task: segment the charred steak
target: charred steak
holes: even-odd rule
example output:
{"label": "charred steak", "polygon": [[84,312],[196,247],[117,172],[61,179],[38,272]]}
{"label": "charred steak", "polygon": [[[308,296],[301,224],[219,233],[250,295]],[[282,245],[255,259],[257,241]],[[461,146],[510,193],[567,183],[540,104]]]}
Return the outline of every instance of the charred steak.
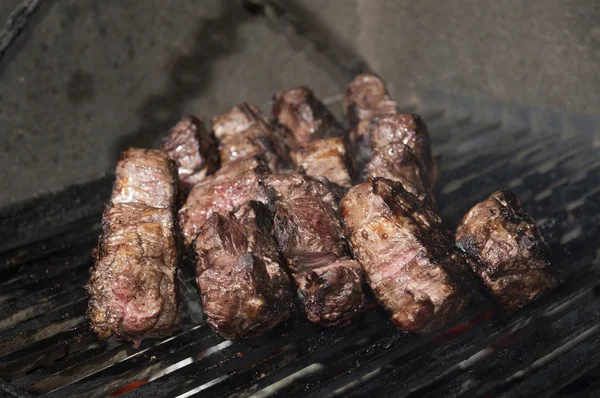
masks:
{"label": "charred steak", "polygon": [[111,199],[113,203],[135,203],[155,207],[174,207],[176,198],[176,187],[175,180],[177,172],[175,166],[165,151],[158,150],[130,148],[123,152],[116,169],[116,177],[113,187]]}
{"label": "charred steak", "polygon": [[190,245],[205,221],[210,217],[213,212],[225,214],[237,207],[250,200],[258,200],[266,203],[268,200],[263,187],[259,185],[259,178],[270,171],[260,158],[246,157],[227,163],[213,175],[207,177],[201,182],[195,185],[190,192],[183,206],[179,211],[179,220],[185,244]]}
{"label": "charred steak", "polygon": [[177,165],[180,185],[180,190],[187,193],[193,185],[203,180],[206,176],[214,173],[219,168],[219,161],[216,142],[213,136],[206,129],[203,122],[193,116],[189,115],[184,117],[170,130],[168,135],[163,140],[163,149],[168,152],[169,156]]}
{"label": "charred steak", "polygon": [[398,114],[372,118],[370,125],[369,144],[373,152],[365,170],[366,177],[382,177],[401,182],[405,189],[431,205],[435,205],[433,192],[437,176],[437,165],[431,153],[430,140],[426,125],[418,115],[412,114]]}
{"label": "charred steak", "polygon": [[97,260],[91,272],[91,278],[87,287],[90,297],[88,314],[92,329],[100,338],[107,338],[113,335],[139,343],[141,339],[151,337],[160,337],[168,335],[178,323],[179,315],[176,293],[175,280],[177,255],[173,213],[171,208],[159,208],[133,203],[109,203],[103,215],[102,231],[97,252]]}
{"label": "charred steak", "polygon": [[232,339],[262,335],[283,321],[290,317],[294,308],[289,278],[279,264],[277,250],[271,234],[272,218],[266,205],[259,202],[248,202],[235,213],[223,214],[213,213],[200,230],[195,246],[197,254],[197,278],[207,322],[211,328],[225,338]]}
{"label": "charred steak", "polygon": [[349,154],[345,139],[342,137],[336,137],[327,139],[317,140],[305,144],[298,150],[292,156],[297,171],[302,171],[311,176],[324,177],[341,186],[347,188],[351,187],[352,183],[353,170],[351,157]]}
{"label": "charred steak", "polygon": [[355,258],[361,263],[370,287],[380,302],[391,314],[392,320],[400,330],[422,333],[434,330],[443,326],[464,310],[472,294],[472,287],[468,268],[462,254],[453,247],[452,235],[441,224],[440,218],[430,208],[404,189],[401,183],[382,178],[370,178],[365,182],[350,189],[340,204],[340,210]]}
{"label": "charred steak", "polygon": [[343,238],[343,230],[336,213],[336,207],[332,203],[337,203],[336,197],[323,182],[305,175],[266,175],[263,181],[275,203],[275,235],[279,249],[293,278],[300,302],[309,321],[329,326],[347,325],[363,311],[365,297],[362,288],[362,276],[360,266],[348,257],[347,245]]}
{"label": "charred steak", "polygon": [[326,106],[317,99],[309,88],[305,87],[299,87],[294,89],[278,92],[274,97],[274,103],[272,109],[272,115],[276,125],[280,126],[290,131],[299,145],[305,144],[315,140],[333,137],[342,137],[346,135],[344,129],[328,110]]}
{"label": "charred steak", "polygon": [[365,73],[357,76],[351,81],[346,90],[343,102],[344,112],[346,120],[350,129],[349,135],[351,146],[356,158],[356,162],[358,166],[358,170],[362,170],[370,155],[369,141],[370,121],[372,117],[398,114],[397,103],[391,99],[383,82],[378,76],[370,73]]}
{"label": "charred steak", "polygon": [[213,117],[211,123],[213,131],[219,142],[219,152],[222,166],[235,159],[251,156],[259,156],[263,158],[272,170],[277,170],[289,163],[289,151],[285,137],[278,137],[276,132],[270,124],[266,122],[258,109],[250,104],[243,103],[234,107],[230,110],[220,115]]}
{"label": "charred steak", "polygon": [[507,309],[517,309],[536,299],[555,284],[557,280],[546,270],[549,266],[549,251],[534,220],[526,213],[517,196],[510,190],[504,189],[493,193],[490,197],[474,206],[463,218],[458,227],[456,235],[456,245],[470,257],[470,264],[483,283],[500,304]]}

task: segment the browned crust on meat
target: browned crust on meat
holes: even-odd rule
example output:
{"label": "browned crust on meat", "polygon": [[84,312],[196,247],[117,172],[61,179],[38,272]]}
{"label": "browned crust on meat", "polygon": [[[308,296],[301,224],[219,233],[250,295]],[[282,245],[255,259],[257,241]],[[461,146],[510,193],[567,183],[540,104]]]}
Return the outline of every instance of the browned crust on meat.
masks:
{"label": "browned crust on meat", "polygon": [[192,115],[187,115],[175,124],[168,134],[163,140],[162,146],[169,156],[177,165],[181,191],[186,192],[195,184],[203,180],[206,176],[214,173],[219,168],[219,160],[216,141],[214,136],[208,132],[202,121]]}
{"label": "browned crust on meat", "polygon": [[556,284],[556,278],[548,271],[550,254],[535,221],[527,214],[516,195],[507,188],[494,193],[487,199],[477,204],[464,216],[457,229],[456,244],[471,258],[469,264],[499,303],[506,309],[517,309],[538,298],[548,289]]}
{"label": "browned crust on meat", "polygon": [[155,207],[174,207],[176,198],[176,180],[177,172],[175,164],[170,160],[166,151],[161,150],[130,148],[123,152],[116,169],[116,177],[113,187],[111,199],[113,203],[137,203]]}
{"label": "browned crust on meat", "polygon": [[92,330],[101,338],[107,338],[113,335],[132,341],[139,341],[144,338],[165,336],[178,326],[179,316],[175,277],[177,257],[174,222],[172,209],[150,207],[142,204],[124,203],[109,203],[104,212],[96,262],[91,271],[91,278],[87,288],[90,295],[88,314]]}
{"label": "browned crust on meat", "polygon": [[391,314],[393,322],[402,330],[420,333],[428,332],[442,327],[464,310],[472,294],[472,287],[468,270],[463,255],[453,248],[451,234],[441,224],[441,219],[432,209],[402,187],[401,183],[381,178],[371,178],[350,190],[340,203],[340,211],[355,258],[361,263],[368,282],[376,297]]}
{"label": "browned crust on meat", "polygon": [[302,171],[311,176],[324,177],[341,186],[347,188],[351,187],[354,172],[352,161],[345,138],[341,137],[335,137],[326,139],[313,141],[302,146],[299,150],[294,153],[293,160],[297,171]]}

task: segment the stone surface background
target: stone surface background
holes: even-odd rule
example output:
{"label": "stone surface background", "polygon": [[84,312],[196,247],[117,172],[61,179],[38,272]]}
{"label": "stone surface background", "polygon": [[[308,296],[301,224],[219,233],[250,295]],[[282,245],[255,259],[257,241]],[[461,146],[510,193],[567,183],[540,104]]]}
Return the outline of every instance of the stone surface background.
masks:
{"label": "stone surface background", "polygon": [[[28,26],[0,62],[0,168],[0,206],[111,172],[120,150],[129,145],[153,146],[181,114],[192,112],[205,119],[241,101],[252,101],[268,112],[272,92],[301,84],[309,84],[321,98],[335,99],[343,90],[345,80],[316,60],[314,48],[279,32],[261,16],[249,13],[235,0],[182,0],[168,3],[158,0],[45,0]],[[491,99],[551,109],[569,114],[600,115],[600,3],[587,0],[500,0],[400,1],[386,0],[297,0],[292,3],[334,43],[353,50],[387,80],[396,98],[410,92],[433,89],[448,94]],[[0,1],[0,21],[5,21],[18,0]]]}

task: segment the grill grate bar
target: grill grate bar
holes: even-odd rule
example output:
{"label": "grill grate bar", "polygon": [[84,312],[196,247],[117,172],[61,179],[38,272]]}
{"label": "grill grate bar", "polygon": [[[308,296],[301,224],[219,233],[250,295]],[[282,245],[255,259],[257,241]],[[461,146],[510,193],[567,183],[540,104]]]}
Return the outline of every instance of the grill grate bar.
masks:
{"label": "grill grate bar", "polygon": [[[297,363],[299,359],[309,354],[317,354],[323,343],[327,342],[330,346],[329,349],[340,349],[348,344],[365,337],[360,331],[365,330],[364,319],[344,329],[338,330],[323,329],[315,325],[308,324],[301,329],[290,331],[279,337],[267,337],[268,341],[276,340],[278,345],[274,345],[273,349],[258,355],[252,351],[246,353],[243,348],[248,342],[239,342],[244,360],[252,353],[252,361],[242,361],[238,359],[226,362],[228,370],[217,373],[215,377],[241,369],[241,374],[260,379],[262,374],[268,375],[278,368],[286,365],[291,366],[293,362]],[[200,362],[196,362],[176,373],[172,373],[130,393],[134,396],[146,396],[154,391],[168,391],[173,394],[186,392],[182,389],[182,384],[192,380],[197,386],[213,380],[208,377],[199,378],[205,365]],[[375,332],[381,328],[391,328],[383,317],[376,313],[366,315],[371,320],[370,324]],[[234,375],[229,375],[227,384],[231,389],[231,385],[239,386],[243,383],[234,382]],[[203,390],[203,395],[211,396],[210,389]],[[195,386],[186,386],[192,388]]]}
{"label": "grill grate bar", "polygon": [[[398,382],[404,378],[421,374],[427,381],[435,371],[431,368],[446,369],[449,363],[468,357],[489,344],[495,337],[502,336],[516,326],[521,327],[523,323],[535,316],[541,308],[538,304],[538,311],[534,313],[535,307],[531,309],[532,313],[519,316],[507,322],[502,313],[482,312],[480,322],[471,322],[467,328],[462,328],[459,336],[451,336],[439,342],[433,341],[417,356],[409,355],[393,360],[394,366],[401,366],[395,372],[403,374],[397,377]],[[340,369],[352,367],[352,363],[359,363],[360,368],[358,372],[353,369],[353,373],[337,381],[330,386],[328,382],[321,381],[317,384],[315,380],[315,388],[319,387],[332,392],[352,382],[356,377],[365,375],[378,369],[381,365],[374,363],[370,363],[369,359],[371,352],[365,357],[360,357],[360,361],[356,360],[355,355],[345,360],[346,364],[341,366]],[[586,280],[579,277],[579,286],[590,284]],[[568,288],[565,300],[569,300],[574,293]],[[316,396],[325,394],[325,391],[313,390]],[[547,302],[553,298],[546,298]],[[342,375],[347,372],[340,372]]]}
{"label": "grill grate bar", "polygon": [[[486,349],[491,352],[472,367],[474,369],[461,369],[461,371],[467,371],[441,388],[431,391],[428,395],[435,397],[451,396],[455,397],[459,394],[465,397],[478,396],[491,389],[511,375],[516,371],[527,367],[538,358],[543,357],[572,340],[591,327],[600,322],[600,303],[597,292],[598,286],[585,295],[585,300],[578,300],[575,304],[568,307],[566,316],[556,321],[542,317],[535,320],[528,331],[529,336],[509,336]],[[468,385],[468,389],[463,388]],[[578,309],[575,305],[579,305]]]}
{"label": "grill grate bar", "polygon": [[[573,274],[567,283],[557,288],[552,295],[548,295],[519,311],[513,315],[501,313],[480,324],[440,347],[410,361],[400,358],[386,366],[371,380],[370,384],[361,386],[348,395],[353,397],[368,396],[379,396],[391,394],[398,394],[398,391],[410,391],[417,388],[430,381],[434,375],[442,374],[446,370],[456,365],[514,331],[522,328],[543,314],[555,309],[590,289],[595,283],[590,281],[590,276],[596,276],[595,272],[584,271]],[[355,373],[354,376],[371,372],[376,369],[365,369],[365,372]],[[333,387],[340,388],[345,384],[340,382]],[[348,385],[353,379],[349,377],[345,381]],[[587,261],[580,261],[582,266],[588,263]]]}
{"label": "grill grate bar", "polygon": [[525,397],[532,396],[549,396],[568,384],[580,375],[585,373],[596,366],[600,361],[600,325],[596,325],[585,332],[572,342],[577,345],[572,349],[564,346],[560,348],[571,349],[565,352],[560,352],[558,358],[548,364],[543,363],[544,358],[537,361],[526,372],[527,379],[523,380],[516,375],[515,379],[510,379],[502,385],[492,391],[495,396]]}

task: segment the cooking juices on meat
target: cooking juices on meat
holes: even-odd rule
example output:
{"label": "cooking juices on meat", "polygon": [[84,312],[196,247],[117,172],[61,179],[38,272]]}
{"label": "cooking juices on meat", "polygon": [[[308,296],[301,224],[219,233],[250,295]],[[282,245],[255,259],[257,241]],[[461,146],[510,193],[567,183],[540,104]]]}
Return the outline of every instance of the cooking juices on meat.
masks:
{"label": "cooking juices on meat", "polygon": [[90,295],[88,314],[92,330],[101,338],[109,338],[112,334],[139,344],[142,338],[167,336],[178,324],[179,314],[175,278],[177,263],[177,238],[174,219],[175,187],[176,171],[166,152],[157,150],[130,149],[125,151],[118,165],[111,201],[107,206],[102,218],[102,229],[95,261],[87,288]]}
{"label": "cooking juices on meat", "polygon": [[315,97],[311,90],[305,87],[299,87],[293,89],[279,92],[275,95],[272,113],[275,125],[284,130],[294,137],[295,144],[292,148],[291,157],[296,171],[319,177],[324,177],[344,187],[350,187],[353,179],[353,162],[348,149],[345,130],[322,103]]}
{"label": "cooking juices on meat", "polygon": [[298,145],[303,145],[316,140],[334,137],[342,137],[346,135],[344,129],[329,111],[325,105],[321,103],[307,87],[299,87],[293,89],[277,92],[274,97],[274,103],[272,109],[272,115],[276,124],[291,132]]}
{"label": "cooking juices on meat", "polygon": [[262,335],[290,317],[294,309],[289,278],[279,263],[279,256],[272,234],[272,217],[266,205],[255,201],[250,201],[241,206],[237,211],[223,214],[213,213],[203,225],[195,242],[197,257],[196,264],[197,278],[207,323],[213,330],[225,338],[232,339]]}
{"label": "cooking juices on meat", "polygon": [[219,152],[222,166],[236,159],[251,156],[261,156],[272,170],[278,170],[289,163],[289,155],[288,140],[285,136],[284,132],[276,131],[272,125],[266,121],[258,109],[250,104],[244,103],[235,106],[230,110],[212,118],[211,123],[212,129],[219,142]]}
{"label": "cooking juices on meat", "polygon": [[360,314],[364,307],[365,297],[362,287],[362,270],[357,262],[349,258],[347,245],[343,238],[342,226],[337,216],[337,204],[339,196],[327,186],[326,182],[309,176],[297,174],[275,174],[264,176],[263,182],[275,204],[275,214],[274,219],[276,240],[294,282],[299,300],[309,321],[329,326],[336,326],[348,324]]}
{"label": "cooking juices on meat", "polygon": [[414,194],[430,205],[435,206],[433,192],[438,173],[436,163],[431,153],[430,140],[426,125],[418,115],[398,113],[396,104],[390,97],[381,79],[373,74],[364,74],[356,77],[348,86],[344,100],[345,115],[351,129],[350,137],[353,144],[353,148],[362,177],[382,177],[401,182],[406,190]]}
{"label": "cooking juices on meat", "polygon": [[219,168],[219,159],[217,149],[217,145],[214,136],[208,132],[202,121],[192,115],[188,115],[179,120],[163,140],[162,147],[168,153],[170,158],[175,162],[178,168],[179,184],[180,191],[187,194],[193,185],[203,180],[206,176],[214,173]]}
{"label": "cooking juices on meat", "polygon": [[372,118],[369,127],[369,144],[372,150],[371,156],[365,168],[365,176],[370,177],[382,177],[401,182],[405,189],[431,205],[435,205],[433,193],[438,174],[437,165],[431,153],[430,139],[425,122],[416,114],[396,114]]}
{"label": "cooking juices on meat", "polygon": [[370,156],[369,145],[370,120],[374,117],[390,115],[394,115],[398,113],[397,104],[389,95],[382,79],[374,74],[368,73],[358,75],[348,84],[343,101],[344,112],[347,123],[350,129],[349,136],[352,148],[356,158],[356,162],[358,166],[358,170],[362,170]]}
{"label": "cooking juices on meat", "polygon": [[451,233],[442,226],[440,217],[428,206],[403,188],[401,183],[383,178],[369,178],[364,182],[350,189],[340,203],[340,211],[354,256],[361,263],[368,283],[380,303],[390,312],[392,320],[400,330],[421,333],[428,332],[442,327],[462,312],[467,305],[472,294],[471,276],[463,254],[454,248]]}
{"label": "cooking juices on meat", "polygon": [[186,245],[190,245],[195,238],[203,224],[213,212],[225,214],[250,200],[255,200],[267,203],[268,199],[259,183],[261,176],[269,172],[269,169],[259,157],[245,157],[227,163],[213,175],[207,177],[192,188],[184,204],[179,211],[179,222]]}
{"label": "cooking juices on meat", "polygon": [[337,184],[348,189],[352,186],[353,173],[353,169],[351,157],[348,152],[346,141],[343,137],[330,138],[313,141],[302,146],[292,155],[292,159],[297,170],[312,176],[320,177],[324,177]]}
{"label": "cooking juices on meat", "polygon": [[506,309],[517,309],[541,296],[545,291],[555,285],[556,279],[548,270],[549,264],[549,251],[535,222],[525,211],[517,196],[510,190],[504,189],[493,193],[490,197],[474,206],[463,218],[458,227],[456,235],[456,245],[468,255],[471,267],[495,299]]}

